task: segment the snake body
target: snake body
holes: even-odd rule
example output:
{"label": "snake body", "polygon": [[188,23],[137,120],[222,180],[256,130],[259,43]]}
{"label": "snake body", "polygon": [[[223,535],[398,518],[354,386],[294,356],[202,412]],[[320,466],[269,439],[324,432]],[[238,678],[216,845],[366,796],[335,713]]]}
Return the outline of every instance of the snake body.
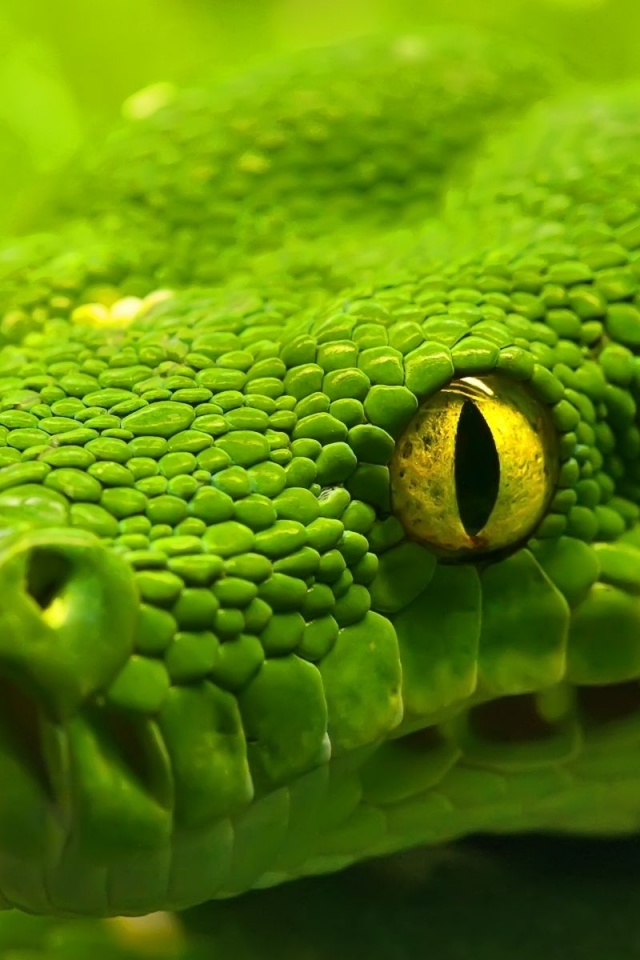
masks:
{"label": "snake body", "polygon": [[424,843],[439,843],[477,831],[635,832],[640,824],[640,600],[640,429],[640,108],[639,87],[586,91],[538,54],[456,30],[418,39],[369,42],[303,56],[218,89],[178,92],[161,85],[132,99],[121,127],[79,160],[41,232],[4,246],[0,267],[0,903],[35,913],[101,916],[178,909]]}

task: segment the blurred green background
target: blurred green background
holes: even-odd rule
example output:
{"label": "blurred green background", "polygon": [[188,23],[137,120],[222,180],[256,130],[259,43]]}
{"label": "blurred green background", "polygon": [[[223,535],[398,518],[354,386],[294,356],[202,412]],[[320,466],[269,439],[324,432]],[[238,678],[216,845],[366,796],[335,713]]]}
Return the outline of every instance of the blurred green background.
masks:
{"label": "blurred green background", "polygon": [[[37,224],[39,202],[65,174],[67,162],[84,139],[101,140],[105,128],[118,116],[122,101],[140,88],[163,80],[190,83],[203,76],[225,77],[279,54],[382,31],[422,32],[432,24],[463,22],[492,28],[508,36],[524,37],[563,58],[579,77],[605,83],[640,74],[640,0],[384,0],[0,0],[0,234],[19,232]],[[473,839],[447,852],[416,852],[373,865],[365,864],[338,876],[312,880],[191,911],[187,919],[197,938],[188,957],[235,957],[250,960],[324,960],[368,956],[370,960],[403,960],[424,955],[442,960],[538,960],[632,960],[640,957],[640,841],[581,842],[534,838],[506,841]],[[82,926],[25,920],[16,915],[0,928],[1,959],[115,957],[113,945],[89,944]]]}
{"label": "blurred green background", "polygon": [[0,0],[0,233],[18,232],[33,224],[40,194],[49,187],[83,138],[100,138],[102,129],[117,115],[122,101],[144,85],[166,80],[187,83],[204,75],[222,76],[243,70],[277,52],[301,49],[385,30],[417,32],[435,23],[464,21],[526,38],[562,56],[582,76],[605,81],[640,72],[640,0],[482,0],[295,0],[54,0]]}

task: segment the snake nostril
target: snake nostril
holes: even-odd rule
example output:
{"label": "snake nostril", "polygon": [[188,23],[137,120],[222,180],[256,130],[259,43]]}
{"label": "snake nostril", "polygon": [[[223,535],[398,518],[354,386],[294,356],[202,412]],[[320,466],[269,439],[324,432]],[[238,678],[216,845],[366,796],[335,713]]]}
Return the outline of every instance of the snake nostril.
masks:
{"label": "snake nostril", "polygon": [[33,524],[0,543],[0,675],[7,675],[19,682],[51,719],[57,722],[67,721],[94,695],[107,690],[133,653],[139,602],[132,566],[93,535],[73,527],[39,527]]}
{"label": "snake nostril", "polygon": [[57,551],[42,547],[37,547],[31,551],[28,557],[26,568],[26,588],[28,593],[42,610],[46,610],[60,594],[69,581],[72,571],[72,564],[66,557]]}

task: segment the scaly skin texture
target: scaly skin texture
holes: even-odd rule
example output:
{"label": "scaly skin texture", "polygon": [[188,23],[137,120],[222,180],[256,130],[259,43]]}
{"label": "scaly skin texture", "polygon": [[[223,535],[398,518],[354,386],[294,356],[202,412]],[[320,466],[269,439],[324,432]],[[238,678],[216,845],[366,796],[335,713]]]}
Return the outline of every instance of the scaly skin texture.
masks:
{"label": "scaly skin texture", "polygon": [[421,843],[438,843],[475,831],[550,830],[607,833],[635,832],[640,822],[637,763],[640,659],[640,434],[635,420],[640,377],[640,91],[571,92],[560,71],[526,50],[457,32],[312,54],[222,91],[177,94],[164,104],[134,101],[130,119],[72,176],[49,233],[14,242],[0,259],[0,782],[0,899],[33,913],[102,916],[177,909]]}

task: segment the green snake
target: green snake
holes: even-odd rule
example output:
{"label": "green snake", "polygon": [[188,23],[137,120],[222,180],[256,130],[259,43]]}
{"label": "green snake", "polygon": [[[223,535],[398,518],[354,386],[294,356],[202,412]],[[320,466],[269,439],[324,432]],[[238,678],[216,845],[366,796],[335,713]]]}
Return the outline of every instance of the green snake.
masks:
{"label": "green snake", "polygon": [[640,826],[640,780],[635,759],[640,737],[640,432],[636,420],[640,369],[640,88],[584,89],[538,53],[458,30],[418,38],[372,41],[303,55],[220,87],[180,92],[161,84],[129,100],[124,121],[102,144],[92,143],[67,176],[38,233],[4,245],[0,266],[0,904],[40,915],[103,917],[175,910],[422,844],[438,844],[475,832],[632,833]]}

